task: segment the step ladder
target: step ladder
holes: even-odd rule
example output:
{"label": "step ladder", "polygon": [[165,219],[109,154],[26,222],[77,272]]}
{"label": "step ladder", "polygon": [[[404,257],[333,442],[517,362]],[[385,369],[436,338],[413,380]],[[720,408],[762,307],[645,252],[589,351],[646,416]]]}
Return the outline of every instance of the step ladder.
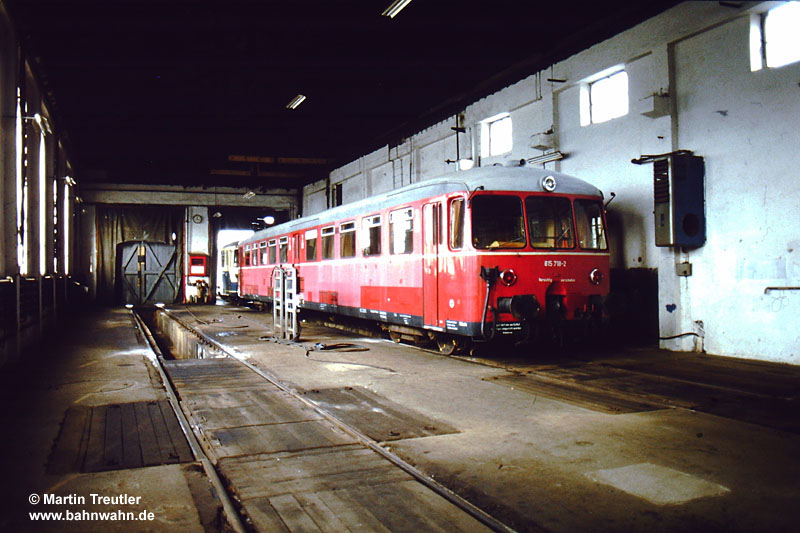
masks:
{"label": "step ladder", "polygon": [[299,306],[297,270],[291,266],[277,266],[272,270],[273,292],[273,334],[275,338],[295,341],[299,339],[300,333],[300,325],[298,319]]}

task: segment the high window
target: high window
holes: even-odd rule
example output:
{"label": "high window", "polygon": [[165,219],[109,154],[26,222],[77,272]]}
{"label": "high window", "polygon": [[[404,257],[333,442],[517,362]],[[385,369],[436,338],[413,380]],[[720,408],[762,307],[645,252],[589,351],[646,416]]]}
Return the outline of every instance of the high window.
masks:
{"label": "high window", "polygon": [[599,74],[600,78],[585,83],[581,88],[581,126],[597,123],[601,123],[627,114],[629,110],[628,95],[628,75],[623,69],[607,75]]}
{"label": "high window", "polygon": [[750,46],[751,70],[756,71],[766,67],[775,68],[800,61],[800,10],[800,2],[786,2],[762,14],[753,15],[751,19]]}
{"label": "high window", "polygon": [[513,146],[512,137],[512,122],[510,114],[505,113],[489,118],[481,123],[481,156],[486,157],[500,155],[511,151]]}

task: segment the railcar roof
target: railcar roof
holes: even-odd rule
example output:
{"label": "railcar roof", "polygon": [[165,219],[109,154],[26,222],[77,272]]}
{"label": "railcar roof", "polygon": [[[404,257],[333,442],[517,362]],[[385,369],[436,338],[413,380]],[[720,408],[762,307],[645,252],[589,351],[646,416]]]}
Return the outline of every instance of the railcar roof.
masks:
{"label": "railcar roof", "polygon": [[482,186],[482,191],[546,192],[541,183],[544,176],[553,176],[557,184],[553,194],[572,194],[602,197],[602,192],[594,186],[578,178],[546,169],[526,167],[489,166],[451,173],[435,178],[415,183],[381,194],[333,208],[317,214],[301,218],[258,231],[250,237],[241,241],[240,246],[249,243],[300,229],[348,219],[378,211],[388,207],[399,207],[407,203],[434,196],[456,192],[472,192]]}

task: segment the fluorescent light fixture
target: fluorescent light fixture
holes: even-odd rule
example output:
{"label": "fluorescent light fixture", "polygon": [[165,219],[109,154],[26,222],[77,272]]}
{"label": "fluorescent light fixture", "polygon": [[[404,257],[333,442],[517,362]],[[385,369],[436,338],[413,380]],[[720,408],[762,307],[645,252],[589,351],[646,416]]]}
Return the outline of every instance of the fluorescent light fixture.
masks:
{"label": "fluorescent light fixture", "polygon": [[248,191],[241,196],[245,199],[250,199],[256,196],[256,193],[252,191]]}
{"label": "fluorescent light fixture", "polygon": [[300,105],[306,100],[306,96],[302,94],[299,94],[293,98],[286,106],[287,109],[296,109]]}
{"label": "fluorescent light fixture", "polygon": [[388,16],[389,18],[393,18],[403,10],[412,0],[395,0],[380,14],[383,16]]}

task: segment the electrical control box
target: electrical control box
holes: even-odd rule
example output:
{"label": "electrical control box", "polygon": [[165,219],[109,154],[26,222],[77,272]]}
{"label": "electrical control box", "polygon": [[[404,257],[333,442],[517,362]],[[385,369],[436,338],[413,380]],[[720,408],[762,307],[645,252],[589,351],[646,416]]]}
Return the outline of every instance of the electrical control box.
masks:
{"label": "electrical control box", "polygon": [[704,186],[704,161],[702,157],[686,153],[678,152],[653,160],[654,188],[655,242],[657,246],[699,247],[705,244],[706,236],[706,228]]}

